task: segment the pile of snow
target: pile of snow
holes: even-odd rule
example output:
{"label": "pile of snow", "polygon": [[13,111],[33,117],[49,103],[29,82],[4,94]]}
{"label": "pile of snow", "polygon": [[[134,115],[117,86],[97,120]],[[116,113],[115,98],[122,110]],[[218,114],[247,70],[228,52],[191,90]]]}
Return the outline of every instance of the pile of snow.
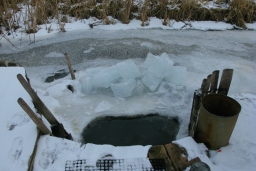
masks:
{"label": "pile of snow", "polygon": [[60,170],[60,167],[64,169],[66,161],[82,160],[86,160],[86,166],[96,166],[97,160],[106,159],[127,159],[128,162],[124,162],[122,170],[129,170],[129,165],[136,163],[137,159],[143,162],[142,164],[146,167],[152,167],[147,157],[148,150],[151,146],[150,145],[146,146],[142,146],[138,145],[137,146],[121,147],[117,147],[110,145],[97,145],[88,143],[88,144],[81,145],[80,143],[59,138],[53,137],[47,135],[41,137],[38,144],[37,154],[35,158],[34,166],[34,170],[38,171],[53,170]]}
{"label": "pile of snow", "polygon": [[157,91],[156,90],[163,81],[165,81],[177,85],[186,86],[186,67],[177,66],[173,66],[174,62],[169,58],[168,54],[164,53],[159,56],[156,56],[150,53],[149,52],[143,66],[141,66],[147,69],[142,72],[139,68],[134,62],[133,60],[129,59],[107,68],[100,68],[87,69],[85,76],[82,80],[82,89],[85,94],[91,93],[99,88],[108,88],[110,87],[115,97],[121,97],[123,98],[131,96],[133,94],[140,93],[145,85],[151,92]]}
{"label": "pile of snow", "polygon": [[27,171],[28,167],[28,163],[34,147],[36,139],[37,133],[36,125],[34,123],[18,104],[17,101],[20,96],[30,107],[35,112],[33,104],[31,98],[25,90],[20,83],[17,78],[17,74],[22,74],[25,78],[25,69],[20,67],[0,67],[0,78],[1,82],[0,87],[0,118],[1,116],[0,125],[0,133],[1,137],[0,144],[1,144],[0,149],[1,153],[0,158],[1,163],[0,168],[1,171],[11,171],[16,170],[23,171]]}

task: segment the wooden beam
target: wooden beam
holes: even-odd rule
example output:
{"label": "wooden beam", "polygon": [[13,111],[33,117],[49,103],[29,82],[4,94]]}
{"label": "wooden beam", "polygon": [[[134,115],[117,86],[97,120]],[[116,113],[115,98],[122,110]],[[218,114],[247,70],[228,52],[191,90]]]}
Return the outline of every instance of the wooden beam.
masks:
{"label": "wooden beam", "polygon": [[18,73],[17,77],[21,84],[28,93],[32,99],[35,106],[38,111],[38,113],[42,114],[47,120],[51,125],[56,124],[58,124],[59,123],[52,113],[50,111],[46,106],[41,100],[32,88],[20,73],[19,75]]}
{"label": "wooden beam", "polygon": [[204,89],[204,96],[208,94],[211,81],[211,76],[213,75],[208,75]]}
{"label": "wooden beam", "polygon": [[203,79],[201,87],[201,95],[199,96],[203,97],[206,93],[206,91],[207,79]]}
{"label": "wooden beam", "polygon": [[44,124],[37,116],[27,104],[22,98],[19,98],[18,101],[19,104],[22,108],[29,116],[37,126],[42,133],[45,134],[51,134],[51,132]]}
{"label": "wooden beam", "polygon": [[221,76],[220,84],[218,90],[218,94],[220,94],[227,95],[231,84],[233,73],[233,69],[224,69],[222,73],[222,78]]}
{"label": "wooden beam", "polygon": [[153,146],[149,149],[148,154],[148,158],[151,159],[164,159],[166,168],[167,171],[175,171],[173,167],[173,165],[167,154],[163,145],[156,145],[158,146]]}
{"label": "wooden beam", "polygon": [[198,117],[198,113],[200,106],[200,101],[201,97],[199,93],[197,92],[201,90],[197,90],[194,92],[193,101],[191,112],[189,127],[189,137],[190,135],[193,139],[194,137],[194,136],[196,129]]}
{"label": "wooden beam", "polygon": [[178,145],[172,143],[164,145],[166,151],[169,157],[173,163],[173,164],[175,171],[181,171],[181,167],[186,163],[188,162],[187,158],[187,154],[186,150],[181,148]]}
{"label": "wooden beam", "polygon": [[71,76],[72,80],[73,80],[77,79],[75,77],[74,71],[73,71],[71,63],[67,53],[63,54],[65,55],[66,60]]}
{"label": "wooden beam", "polygon": [[213,71],[211,79],[210,93],[216,93],[217,89],[218,82],[219,76],[219,70],[214,70],[216,71]]}

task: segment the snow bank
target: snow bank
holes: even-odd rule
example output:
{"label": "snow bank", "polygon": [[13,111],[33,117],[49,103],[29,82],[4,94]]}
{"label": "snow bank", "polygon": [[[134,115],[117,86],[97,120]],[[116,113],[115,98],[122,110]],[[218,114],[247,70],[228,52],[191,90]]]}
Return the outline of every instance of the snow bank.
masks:
{"label": "snow bank", "polygon": [[36,140],[37,132],[36,126],[34,123],[18,104],[17,101],[19,97],[23,98],[25,102],[29,105],[31,109],[35,111],[30,97],[20,83],[17,78],[17,74],[21,74],[25,77],[25,69],[20,67],[0,67],[0,78],[1,82],[0,87],[0,96],[1,94],[0,103],[0,115],[1,119],[0,130],[0,134],[2,137],[0,141],[0,152],[1,150],[0,161],[1,161],[0,170],[12,171],[15,170],[23,171],[27,171],[28,167],[28,163],[33,150],[34,145]]}
{"label": "snow bank", "polygon": [[80,143],[59,138],[53,137],[47,135],[43,136],[39,139],[37,153],[34,164],[34,170],[39,171],[43,171],[47,170],[56,171],[60,170],[60,168],[64,168],[66,161],[71,161],[81,159],[86,159],[86,165],[91,166],[96,166],[97,160],[102,159],[130,159],[129,162],[134,163],[139,157],[143,161],[150,166],[147,156],[148,151],[151,146],[137,146],[121,147],[117,147],[110,145],[98,145],[87,143],[89,144],[81,145]]}

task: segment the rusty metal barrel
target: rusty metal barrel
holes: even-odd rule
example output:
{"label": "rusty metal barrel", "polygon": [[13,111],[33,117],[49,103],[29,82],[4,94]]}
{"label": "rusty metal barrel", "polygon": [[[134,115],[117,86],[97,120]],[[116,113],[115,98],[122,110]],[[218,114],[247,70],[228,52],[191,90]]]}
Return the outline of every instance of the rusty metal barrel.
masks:
{"label": "rusty metal barrel", "polygon": [[233,131],[238,118],[238,116],[241,110],[241,105],[235,100],[227,96],[219,94],[209,94],[202,98],[201,106],[199,113],[198,123],[195,134],[195,140],[200,143],[204,143],[210,150],[216,150],[224,146],[228,145],[229,140]]}

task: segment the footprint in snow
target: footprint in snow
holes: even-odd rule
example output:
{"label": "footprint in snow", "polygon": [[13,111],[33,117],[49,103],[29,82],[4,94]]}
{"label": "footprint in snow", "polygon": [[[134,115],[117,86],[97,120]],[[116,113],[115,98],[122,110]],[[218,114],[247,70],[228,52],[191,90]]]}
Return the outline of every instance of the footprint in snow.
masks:
{"label": "footprint in snow", "polygon": [[21,111],[22,112],[19,112],[11,116],[7,122],[6,126],[9,130],[13,130],[16,126],[22,126],[26,124],[26,123],[30,121],[30,118],[28,116],[25,112]]}
{"label": "footprint in snow", "polygon": [[15,162],[20,156],[23,150],[23,138],[21,137],[17,137],[13,140],[12,145],[10,149],[8,154],[8,158],[13,162]]}

